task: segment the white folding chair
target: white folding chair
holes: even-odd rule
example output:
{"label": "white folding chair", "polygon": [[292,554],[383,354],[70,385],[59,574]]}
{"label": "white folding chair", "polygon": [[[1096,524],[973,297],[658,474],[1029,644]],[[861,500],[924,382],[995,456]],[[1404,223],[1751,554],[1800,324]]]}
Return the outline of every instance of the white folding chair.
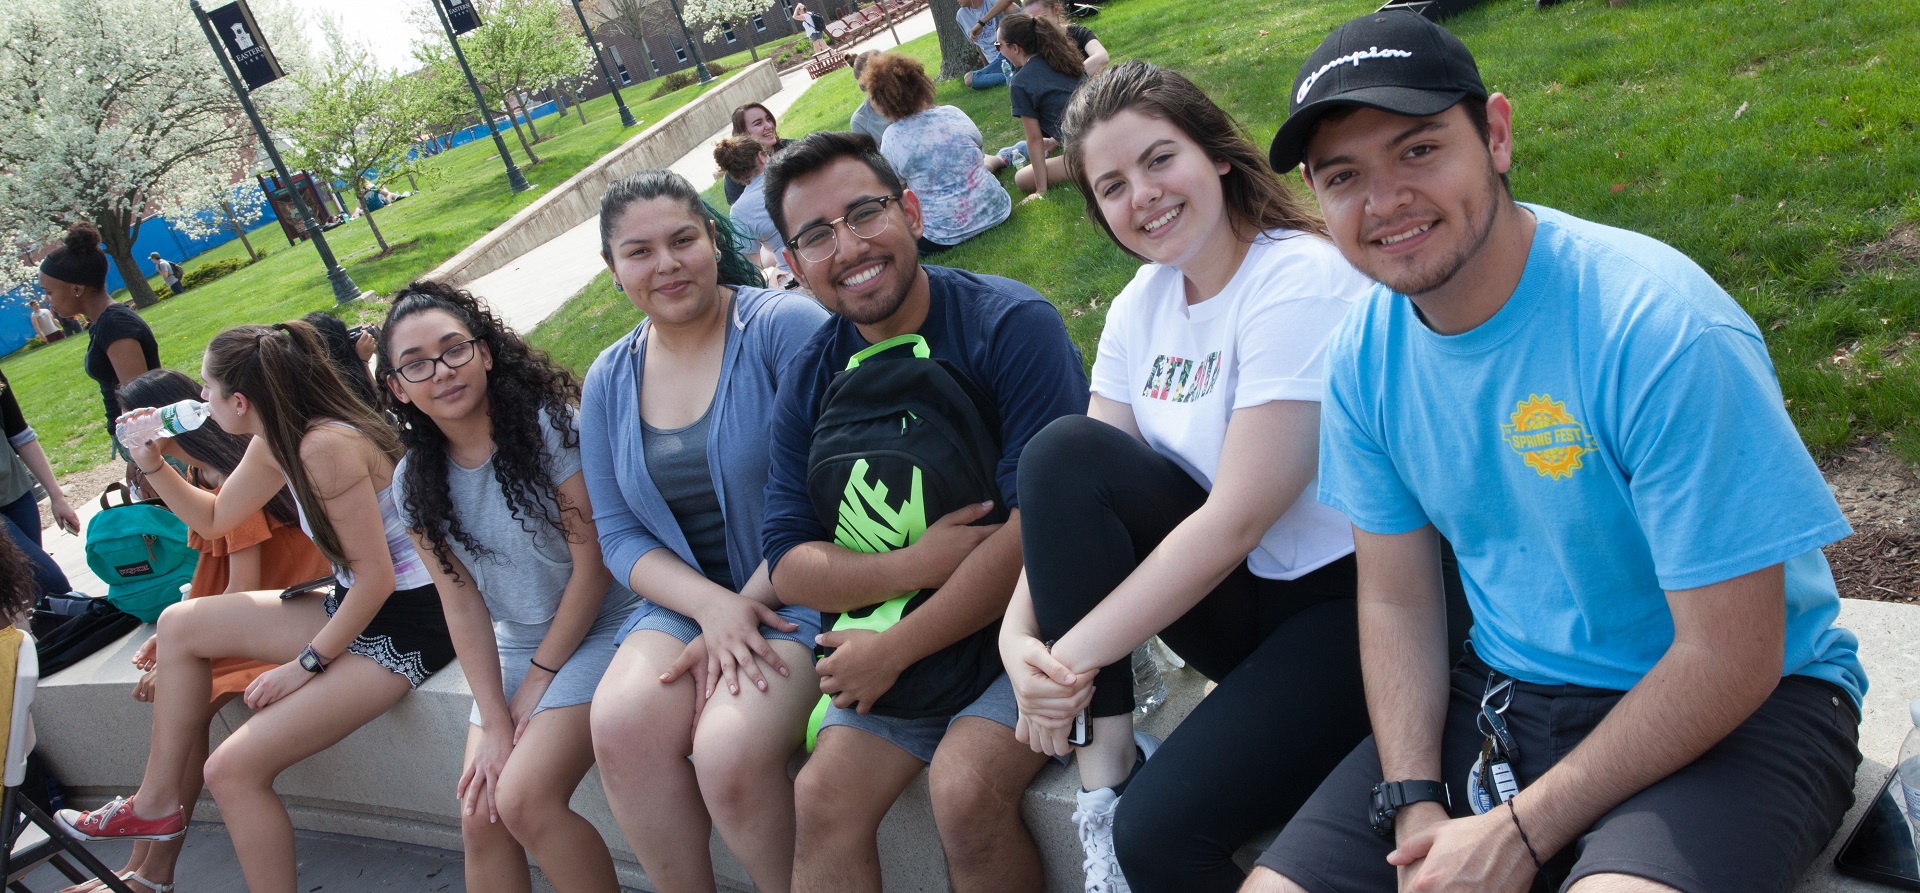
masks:
{"label": "white folding chair", "polygon": [[[6,730],[4,774],[4,803],[0,807],[0,872],[12,893],[32,893],[22,879],[41,864],[50,862],[74,884],[96,877],[113,893],[133,892],[79,841],[70,837],[17,788],[25,778],[27,757],[35,743],[30,711],[40,673],[33,636],[7,627],[0,635],[20,634],[22,640],[14,666],[0,666],[0,688],[10,683],[13,695],[10,720]],[[70,856],[81,863],[89,874],[77,870],[65,857]]]}

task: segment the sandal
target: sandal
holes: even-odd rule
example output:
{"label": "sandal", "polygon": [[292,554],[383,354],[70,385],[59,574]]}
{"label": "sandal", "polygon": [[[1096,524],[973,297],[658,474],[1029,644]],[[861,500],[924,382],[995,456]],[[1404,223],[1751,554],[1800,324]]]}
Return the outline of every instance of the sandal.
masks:
{"label": "sandal", "polygon": [[117,876],[120,880],[142,885],[155,893],[173,893],[175,885],[170,883],[166,884],[157,883],[147,879],[133,871],[129,870],[122,873]]}

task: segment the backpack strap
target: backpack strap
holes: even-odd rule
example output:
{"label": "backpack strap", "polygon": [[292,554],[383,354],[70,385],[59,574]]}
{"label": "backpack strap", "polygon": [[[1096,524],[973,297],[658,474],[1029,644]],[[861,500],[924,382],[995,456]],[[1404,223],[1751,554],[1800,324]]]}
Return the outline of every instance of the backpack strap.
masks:
{"label": "backpack strap", "polygon": [[858,367],[863,361],[879,354],[903,345],[911,344],[914,356],[923,359],[931,358],[931,349],[925,339],[917,333],[908,333],[891,338],[870,346],[852,355],[845,367],[849,370]]}

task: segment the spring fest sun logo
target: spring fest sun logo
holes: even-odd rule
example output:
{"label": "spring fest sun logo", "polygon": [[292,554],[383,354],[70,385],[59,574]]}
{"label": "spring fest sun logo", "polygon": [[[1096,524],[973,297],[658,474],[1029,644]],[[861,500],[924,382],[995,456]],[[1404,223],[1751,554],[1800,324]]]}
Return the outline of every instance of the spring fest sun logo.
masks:
{"label": "spring fest sun logo", "polygon": [[1583,456],[1595,450],[1594,441],[1581,424],[1567,412],[1563,401],[1553,400],[1550,395],[1535,394],[1518,402],[1508,424],[1501,425],[1503,439],[1539,476],[1555,480],[1570,478],[1573,472],[1583,467]]}

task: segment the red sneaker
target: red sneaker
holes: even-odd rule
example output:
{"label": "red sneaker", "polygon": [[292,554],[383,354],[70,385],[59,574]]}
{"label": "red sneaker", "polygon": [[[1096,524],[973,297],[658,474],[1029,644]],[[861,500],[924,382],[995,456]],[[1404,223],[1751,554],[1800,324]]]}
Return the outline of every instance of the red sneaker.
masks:
{"label": "red sneaker", "polygon": [[91,812],[68,809],[59,810],[53,818],[71,835],[89,841],[130,839],[135,840],[170,840],[183,836],[186,829],[184,810],[178,809],[168,816],[156,819],[144,819],[135,814],[132,801],[126,798],[118,798]]}

